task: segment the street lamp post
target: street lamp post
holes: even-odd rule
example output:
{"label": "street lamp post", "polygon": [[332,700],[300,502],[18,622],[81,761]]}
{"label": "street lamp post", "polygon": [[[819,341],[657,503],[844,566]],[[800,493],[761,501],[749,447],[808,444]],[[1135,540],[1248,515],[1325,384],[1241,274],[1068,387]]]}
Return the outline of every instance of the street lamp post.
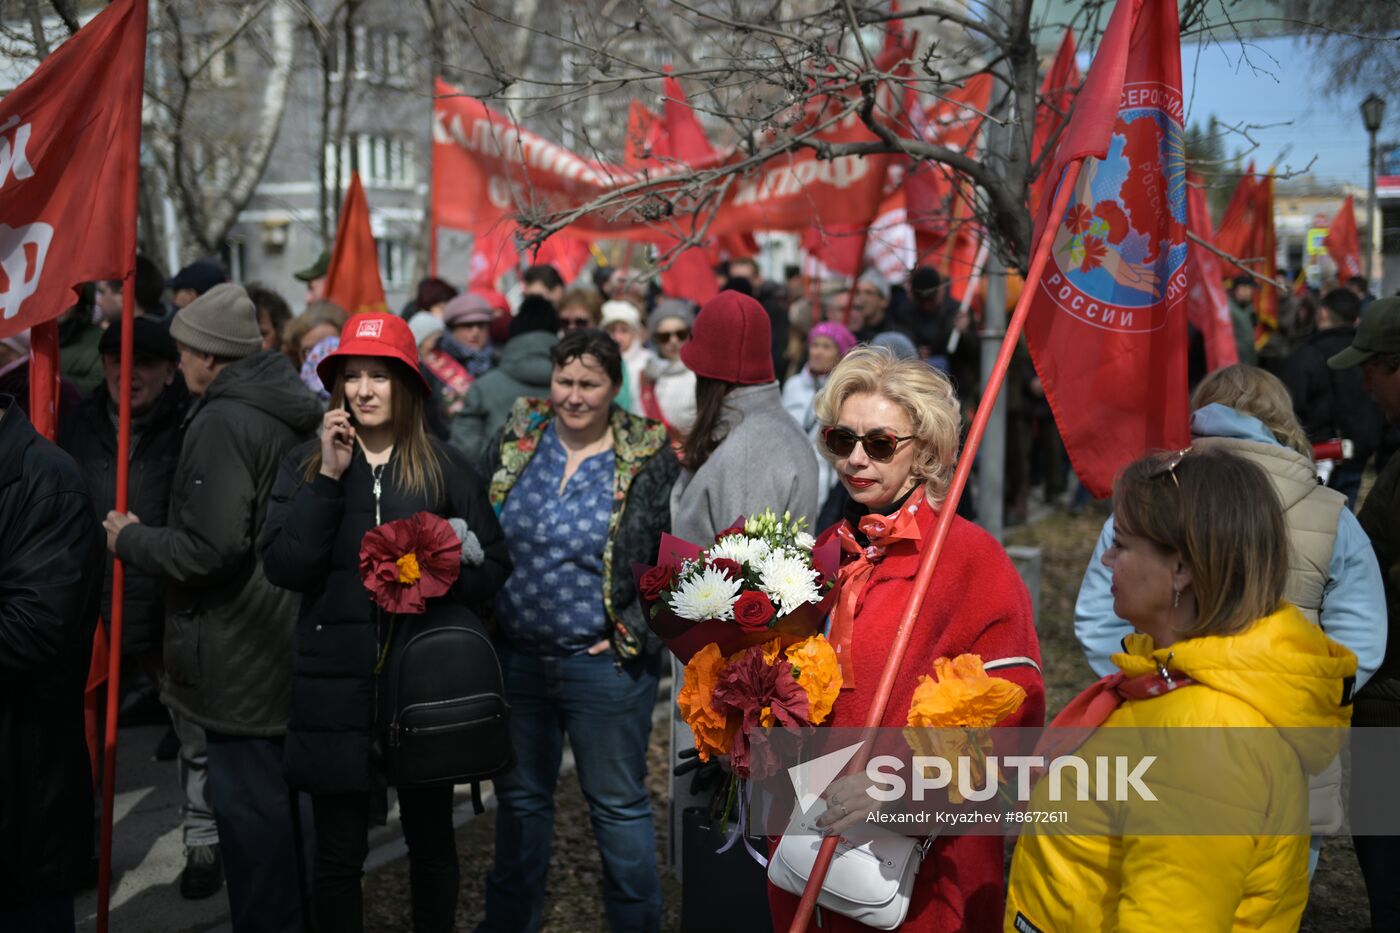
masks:
{"label": "street lamp post", "polygon": [[1386,101],[1376,94],[1371,92],[1360,105],[1364,125],[1369,135],[1368,212],[1369,248],[1367,252],[1367,276],[1372,294],[1381,294],[1381,225],[1377,207],[1377,188],[1378,158],[1377,135],[1383,122],[1386,105]]}

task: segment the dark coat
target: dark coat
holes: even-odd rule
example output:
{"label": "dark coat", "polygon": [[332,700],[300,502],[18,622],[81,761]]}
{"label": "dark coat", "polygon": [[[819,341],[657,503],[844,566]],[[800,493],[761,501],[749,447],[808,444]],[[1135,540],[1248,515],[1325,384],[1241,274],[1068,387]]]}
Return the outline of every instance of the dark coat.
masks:
{"label": "dark coat", "polygon": [[[655,564],[662,534],[671,531],[670,497],[680,471],[663,425],[629,413],[614,404],[610,416],[615,464],[613,508],[609,525],[609,540],[603,555],[603,589],[601,596],[610,624],[609,637],[618,662],[659,652],[662,644],[645,620],[631,569],[634,563]],[[490,504],[499,515],[511,490],[523,474],[555,413],[549,399],[518,399],[504,428],[487,450],[483,470],[490,480]]]}
{"label": "dark coat", "polygon": [[1385,593],[1388,621],[1388,633],[1385,657],[1380,668],[1356,696],[1353,723],[1359,726],[1400,726],[1400,457],[1392,457],[1368,494],[1358,516],[1359,522],[1371,541],[1381,572]]}
{"label": "dark coat", "polygon": [[128,525],[117,538],[117,556],[146,572],[163,574],[168,580],[164,656],[166,672],[162,698],[167,705],[211,731],[241,736],[277,736],[285,731],[290,694],[292,632],[296,613],[296,597],[266,580],[256,547],[277,468],[288,451],[313,433],[322,416],[322,408],[283,355],[272,350],[229,364],[192,406],[173,485],[167,526]]}
{"label": "dark coat", "polygon": [[75,890],[93,849],[91,779],[84,732],[83,701],[100,592],[103,540],[82,475],[71,457],[37,434],[12,397],[0,396],[0,563],[0,763],[0,906]]}
{"label": "dark coat", "polygon": [[[260,545],[269,580],[302,594],[293,655],[292,704],[284,757],[286,779],[296,787],[317,792],[363,792],[383,784],[374,747],[378,717],[375,665],[390,619],[377,606],[360,578],[359,554],[364,535],[377,525],[409,517],[421,511],[463,519],[478,539],[486,559],[479,566],[463,565],[453,589],[434,603],[449,601],[476,613],[489,604],[510,573],[511,563],[501,527],[487,501],[485,484],[458,451],[432,440],[445,483],[441,502],[404,492],[395,480],[397,454],[384,469],[377,523],[372,471],[359,449],[339,482],[318,474],[310,484],[303,477],[318,440],[295,449],[283,462],[272,496]],[[397,624],[412,625],[412,618],[399,618]]]}
{"label": "dark coat", "polygon": [[[132,422],[132,443],[129,466],[127,511],[135,513],[145,525],[164,526],[167,522],[169,500],[184,433],[183,423],[191,401],[182,379],[167,387],[151,410]],[[60,445],[75,458],[82,470],[99,524],[116,505],[117,429],[109,392],[104,382],[81,402],[69,420],[60,423]],[[163,577],[130,566],[126,573],[121,653],[133,656],[161,649],[165,607],[165,582]],[[110,625],[113,557],[106,555],[101,610],[103,621]]]}
{"label": "dark coat", "polygon": [[1355,328],[1348,326],[1324,328],[1311,335],[1288,359],[1282,376],[1293,400],[1294,409],[1308,438],[1315,442],[1341,437],[1354,441],[1355,458],[1346,465],[1361,469],[1379,446],[1385,426],[1384,417],[1377,404],[1364,392],[1360,367],[1340,371],[1329,369],[1327,359],[1349,346],[1355,334]]}

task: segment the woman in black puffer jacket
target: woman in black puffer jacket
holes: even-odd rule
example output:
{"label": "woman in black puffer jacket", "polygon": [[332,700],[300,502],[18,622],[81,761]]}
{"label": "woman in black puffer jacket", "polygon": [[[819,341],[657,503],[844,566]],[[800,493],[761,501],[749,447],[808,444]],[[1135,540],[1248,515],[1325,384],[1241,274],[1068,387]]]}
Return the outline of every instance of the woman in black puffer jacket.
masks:
{"label": "woman in black puffer jacket", "polygon": [[[376,665],[385,642],[401,645],[360,579],[359,556],[364,535],[376,526],[426,511],[450,519],[463,542],[460,575],[448,594],[428,602],[430,614],[455,613],[471,619],[501,588],[512,566],[499,524],[487,500],[485,484],[459,454],[427,436],[424,427],[424,386],[411,333],[403,320],[388,314],[362,314],[346,323],[339,349],[320,364],[319,373],[332,392],[320,440],[295,449],[284,462],[269,503],[261,546],[267,576],[273,583],[303,593],[293,664],[292,702],[283,769],[290,784],[313,795],[316,842],[313,899],[320,928],[356,932],[364,926],[360,884],[370,822],[386,782],[379,749],[382,733]],[[414,931],[451,931],[459,884],[452,816],[452,785],[398,790],[400,811],[410,855]]]}

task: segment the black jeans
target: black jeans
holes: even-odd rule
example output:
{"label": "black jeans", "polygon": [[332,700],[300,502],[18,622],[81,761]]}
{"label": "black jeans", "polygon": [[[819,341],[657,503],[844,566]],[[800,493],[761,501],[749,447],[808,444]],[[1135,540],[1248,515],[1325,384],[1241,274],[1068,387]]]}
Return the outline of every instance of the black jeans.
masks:
{"label": "black jeans", "polygon": [[[313,875],[313,900],[318,929],[338,933],[361,933],[363,926],[361,879],[368,848],[371,796],[367,794],[313,794],[316,845]],[[453,933],[460,881],[452,814],[452,786],[421,789],[401,789],[398,793],[401,820],[409,854],[411,901],[414,933]]]}

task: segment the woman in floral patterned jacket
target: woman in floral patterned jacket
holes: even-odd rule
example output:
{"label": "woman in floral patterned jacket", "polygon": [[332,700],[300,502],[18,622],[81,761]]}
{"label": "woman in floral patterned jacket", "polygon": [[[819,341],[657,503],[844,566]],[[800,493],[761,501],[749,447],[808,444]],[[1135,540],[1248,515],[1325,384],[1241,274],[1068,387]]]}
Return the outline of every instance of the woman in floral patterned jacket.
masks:
{"label": "woman in floral patterned jacket", "polygon": [[627,413],[614,403],[624,378],[618,345],[600,330],[572,330],[552,348],[551,398],[518,400],[500,437],[488,449],[489,499],[499,515],[517,571],[496,601],[499,649],[512,716],[512,734],[517,766],[497,780],[496,864],[487,881],[486,916],[478,931],[534,931],[540,927],[553,827],[553,798],[565,734],[569,737],[603,861],[605,907],[612,929],[657,930],[660,924],[660,894],[650,802],[643,780],[660,664],[659,642],[646,625],[633,580],[632,563],[654,563],[662,533],[670,531],[670,492],[679,471],[663,425]]}

